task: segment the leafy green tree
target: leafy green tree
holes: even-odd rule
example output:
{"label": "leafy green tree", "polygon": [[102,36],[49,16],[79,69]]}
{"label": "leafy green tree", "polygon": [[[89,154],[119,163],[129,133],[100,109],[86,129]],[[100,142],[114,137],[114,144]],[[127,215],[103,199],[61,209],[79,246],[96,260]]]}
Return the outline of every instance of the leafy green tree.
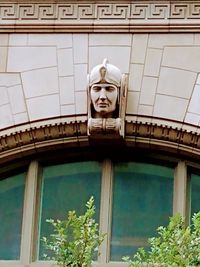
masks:
{"label": "leafy green tree", "polygon": [[58,220],[56,221],[52,219],[46,221],[53,225],[54,229],[54,233],[50,235],[50,238],[43,237],[43,241],[45,248],[51,252],[52,256],[45,255],[45,259],[56,261],[57,265],[61,267],[90,267],[92,262],[93,257],[95,253],[98,249],[104,238],[105,234],[99,234],[98,225],[93,218],[95,213],[94,199],[92,196],[86,204],[87,209],[85,213],[81,216],[77,216],[75,211],[69,211],[68,215],[66,220]]}
{"label": "leafy green tree", "polygon": [[158,236],[149,239],[150,248],[147,252],[143,248],[139,248],[137,252],[132,259],[127,256],[122,259],[127,262],[130,267],[154,266],[171,267],[179,267],[200,266],[200,212],[193,215],[191,226],[185,227],[184,218],[179,214],[178,214],[171,218],[168,226],[166,227],[160,226],[157,230]]}

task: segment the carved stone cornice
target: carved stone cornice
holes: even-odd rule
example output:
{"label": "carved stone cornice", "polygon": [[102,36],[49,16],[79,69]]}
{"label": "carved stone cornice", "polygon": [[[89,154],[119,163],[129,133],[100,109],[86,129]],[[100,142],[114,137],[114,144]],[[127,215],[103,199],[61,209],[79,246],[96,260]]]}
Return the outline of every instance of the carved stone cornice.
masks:
{"label": "carved stone cornice", "polygon": [[[87,133],[87,120],[75,120],[70,122],[59,122],[52,124],[48,122],[48,121],[41,126],[25,128],[23,130],[11,131],[7,134],[1,135],[0,140],[0,163],[8,160],[22,157],[42,151],[47,151],[53,149],[69,147],[89,146],[89,141]],[[187,154],[191,156],[200,155],[200,135],[196,132],[190,132],[177,127],[171,127],[164,125],[164,119],[163,124],[149,123],[145,123],[137,121],[126,121],[125,134],[125,145],[130,146],[153,148],[177,153]],[[113,142],[111,138],[110,143]],[[94,141],[92,145],[95,145]]]}
{"label": "carved stone cornice", "polygon": [[196,132],[186,130],[180,127],[173,127],[164,125],[164,119],[163,124],[159,124],[147,122],[145,123],[138,121],[131,121],[126,123],[126,141],[128,145],[134,146],[138,144],[143,144],[142,146],[150,148],[156,148],[158,149],[187,154],[191,156],[192,155],[200,155],[200,134]]}
{"label": "carved stone cornice", "polygon": [[59,0],[55,1],[49,0],[39,1],[29,0],[20,0],[16,1],[10,0],[0,0],[0,32],[84,32],[158,32],[162,31],[167,32],[178,32],[182,31],[187,32],[200,32],[200,1],[182,1],[178,0],[172,1],[121,1],[113,0],[108,3],[104,0],[93,1],[88,0],[84,1],[67,1]]}
{"label": "carved stone cornice", "polygon": [[66,147],[68,146],[72,147],[77,147],[84,144],[88,142],[87,133],[87,121],[73,121],[69,122],[59,122],[52,124],[48,123],[41,126],[34,127],[30,127],[26,129],[11,132],[9,128],[9,134],[5,134],[0,136],[0,161],[4,161],[17,157],[22,157],[31,154],[46,150]]}

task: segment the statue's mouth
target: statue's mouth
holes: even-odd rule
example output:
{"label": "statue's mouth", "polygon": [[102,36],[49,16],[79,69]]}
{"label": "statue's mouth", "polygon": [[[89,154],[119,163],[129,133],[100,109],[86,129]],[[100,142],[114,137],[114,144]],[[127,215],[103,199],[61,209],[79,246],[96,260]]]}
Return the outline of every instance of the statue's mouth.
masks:
{"label": "statue's mouth", "polygon": [[99,102],[98,107],[103,108],[107,108],[108,106],[108,104],[106,103],[100,103]]}

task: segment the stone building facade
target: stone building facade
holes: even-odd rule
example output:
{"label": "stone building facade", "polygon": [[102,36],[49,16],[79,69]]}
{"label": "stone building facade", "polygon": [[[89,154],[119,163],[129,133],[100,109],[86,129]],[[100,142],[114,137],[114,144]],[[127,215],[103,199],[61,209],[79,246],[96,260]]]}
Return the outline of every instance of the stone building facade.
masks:
{"label": "stone building facade", "polygon": [[[40,238],[50,232],[44,221],[50,217],[62,217],[65,210],[75,208],[82,211],[85,202],[91,194],[96,197],[97,215],[101,230],[107,233],[106,240],[101,248],[101,254],[94,264],[100,266],[123,265],[121,257],[134,251],[140,246],[146,245],[146,239],[153,234],[158,225],[167,223],[169,216],[179,212],[190,222],[191,215],[200,209],[200,126],[200,1],[123,1],[113,0],[108,4],[105,0],[89,1],[50,1],[0,0],[0,174],[0,221],[2,226],[0,230],[0,267],[16,266],[20,267],[53,266],[52,262],[44,261],[42,257],[43,250]],[[88,105],[87,76],[94,67],[102,62],[105,57],[128,77],[128,88],[125,106],[124,131],[122,138],[107,137],[106,133],[99,138],[88,135]]]}

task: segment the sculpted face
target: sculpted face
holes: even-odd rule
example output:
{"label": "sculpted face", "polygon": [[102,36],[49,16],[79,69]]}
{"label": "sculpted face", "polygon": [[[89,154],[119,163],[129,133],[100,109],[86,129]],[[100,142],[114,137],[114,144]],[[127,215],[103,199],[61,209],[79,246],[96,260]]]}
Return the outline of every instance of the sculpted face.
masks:
{"label": "sculpted face", "polygon": [[91,93],[91,99],[94,109],[96,112],[95,117],[98,118],[107,118],[112,117],[112,115],[116,108],[117,99],[118,95],[118,90],[116,86],[112,84],[106,83],[101,83],[97,84],[93,84],[91,88],[90,95]]}

